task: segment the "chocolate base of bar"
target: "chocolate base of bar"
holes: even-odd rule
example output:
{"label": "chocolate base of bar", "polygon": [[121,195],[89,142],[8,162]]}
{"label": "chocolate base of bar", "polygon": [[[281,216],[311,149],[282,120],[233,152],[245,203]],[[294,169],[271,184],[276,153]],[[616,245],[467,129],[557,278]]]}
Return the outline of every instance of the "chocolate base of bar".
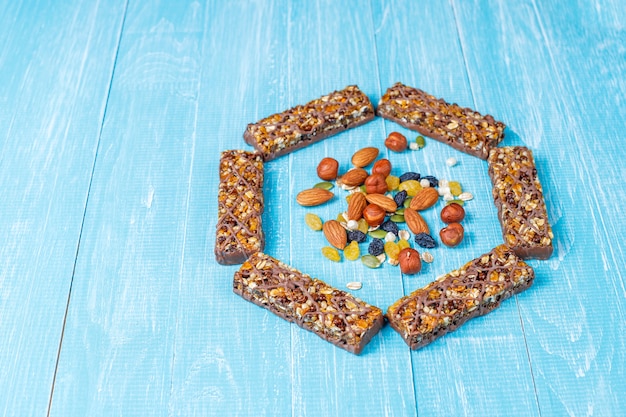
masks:
{"label": "chocolate base of bar", "polygon": [[313,144],[329,137],[350,129],[358,127],[372,121],[375,117],[375,113],[373,112],[364,117],[363,119],[347,124],[343,124],[331,130],[321,131],[313,131],[307,134],[303,134],[299,142],[290,146],[273,153],[264,152],[263,148],[257,142],[249,129],[246,130],[243,136],[245,142],[253,147],[262,154],[265,162],[270,161],[279,157],[293,152]]}
{"label": "chocolate base of bar", "polygon": [[270,311],[283,319],[315,334],[324,340],[351,353],[360,354],[363,349],[384,324],[384,316],[382,310],[359,299],[348,292],[333,287],[318,279],[313,278],[259,251],[247,260],[233,276],[233,292],[256,305]]}
{"label": "chocolate base of bar", "polygon": [[[444,327],[439,328],[426,335],[407,335],[403,338],[412,351],[419,349],[427,345],[446,334],[454,331],[471,319],[487,314],[499,307],[501,302],[513,296],[526,290],[532,285],[532,281],[520,286],[497,297],[494,301],[483,306],[469,313],[460,316],[450,324]],[[389,323],[392,328],[402,335],[404,331],[394,322],[390,321]]]}
{"label": "chocolate base of bar", "polygon": [[[377,116],[378,116],[396,123],[410,130],[417,131],[418,133],[446,144],[457,150],[478,158],[485,160],[487,159],[486,153],[488,153],[488,148],[486,152],[482,149],[476,150],[469,149],[463,144],[446,136],[440,135],[431,130],[404,120],[400,118],[397,118],[385,113],[384,111],[380,112],[380,106],[376,111]],[[497,146],[494,144],[490,146]]]}
{"label": "chocolate base of bar", "polygon": [[398,332],[411,349],[418,349],[425,346],[440,337],[455,330],[470,319],[487,314],[497,308],[502,301],[529,288],[535,279],[534,270],[505,245],[501,245],[467,263],[460,268],[442,276],[424,287],[417,290],[393,303],[387,310],[386,317],[392,328]]}
{"label": "chocolate base of bar", "polygon": [[[363,349],[382,328],[385,322],[384,316],[382,314],[379,319],[361,337],[361,343],[358,345],[351,345],[344,342],[346,341],[333,338],[328,335],[316,333],[319,337],[332,344],[347,351],[357,355],[361,354]],[[234,287],[234,293],[256,305],[270,311],[279,317],[304,329],[311,330],[304,327],[303,323],[296,320],[292,317],[285,313],[272,307],[266,303],[264,303],[252,297],[247,293]]]}
{"label": "chocolate base of bar", "polygon": [[[215,258],[218,263],[222,265],[239,265],[243,263],[256,251],[248,253],[247,251],[239,249],[234,249],[231,251],[225,250],[221,250],[217,247],[215,247],[214,252]],[[263,251],[265,247],[265,241],[264,236],[261,232],[259,236],[260,241],[258,251]]]}
{"label": "chocolate base of bar", "polygon": [[377,115],[400,125],[446,144],[460,151],[482,159],[486,161],[490,149],[496,146],[503,140],[505,127],[504,123],[497,121],[489,114],[485,115],[466,107],[462,107],[454,103],[449,103],[442,99],[433,96],[421,90],[397,82],[385,92],[376,109]]}

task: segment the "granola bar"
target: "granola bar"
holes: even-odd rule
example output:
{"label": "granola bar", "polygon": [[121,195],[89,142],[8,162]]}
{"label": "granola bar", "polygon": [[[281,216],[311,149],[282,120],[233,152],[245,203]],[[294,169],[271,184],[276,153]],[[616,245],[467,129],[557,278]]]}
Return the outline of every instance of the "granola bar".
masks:
{"label": "granola bar", "polygon": [[553,233],[549,223],[541,185],[538,178],[532,151],[525,147],[502,147],[492,149],[488,159],[488,171],[493,184],[492,192],[503,234],[504,242],[510,246],[519,257],[526,259],[530,258],[545,259],[550,257],[553,251],[552,239]]}
{"label": "granola bar", "polygon": [[534,278],[534,271],[509,248],[503,244],[489,252],[467,263],[459,269],[446,274],[424,287],[398,300],[388,308],[386,316],[391,326],[400,334],[411,349],[418,349],[446,334],[455,330],[469,319],[486,314],[499,306],[502,301],[524,290],[532,285]]}
{"label": "granola bar", "polygon": [[264,249],[264,237],[261,218],[264,206],[263,193],[264,166],[260,153],[240,150],[228,150],[221,153],[220,162],[220,181],[218,191],[218,219],[216,228],[215,255],[217,262],[224,265],[241,264],[253,253]]}
{"label": "granola bar", "polygon": [[483,115],[468,108],[463,108],[456,104],[452,104],[428,94],[421,90],[397,83],[388,89],[381,99],[376,111],[379,116],[395,122],[407,128],[447,144],[458,150],[483,159],[487,159],[489,150],[503,140],[505,125],[501,122],[497,121],[490,115]]}
{"label": "granola bar", "polygon": [[334,92],[311,101],[304,105],[299,105],[283,112],[269,116],[255,123],[248,125],[244,135],[244,140],[262,154],[265,161],[271,160],[316,142],[347,129],[359,126],[373,119],[375,115],[373,107],[368,97],[356,86],[349,86],[342,90]]}
{"label": "granola bar", "polygon": [[384,322],[384,316],[380,309],[364,302],[347,292],[334,288],[320,280],[311,277],[261,252],[251,256],[234,275],[233,287],[235,293],[257,305],[267,309],[286,320],[314,333],[326,341],[355,354],[360,354],[363,348],[381,328]]}

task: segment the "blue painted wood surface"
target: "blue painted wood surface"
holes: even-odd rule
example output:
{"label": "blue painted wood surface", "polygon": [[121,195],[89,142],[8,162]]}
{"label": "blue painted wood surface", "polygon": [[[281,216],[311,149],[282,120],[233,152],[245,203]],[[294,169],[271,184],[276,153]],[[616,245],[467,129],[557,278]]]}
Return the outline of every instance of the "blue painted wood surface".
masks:
{"label": "blue painted wood surface", "polygon": [[[0,1],[0,254],[0,416],[311,416],[315,415],[376,416],[613,416],[626,415],[626,305],[624,224],[620,209],[626,199],[623,140],[626,129],[626,4],[618,0],[601,2],[477,1],[424,2],[394,1],[316,2],[180,1],[179,2]],[[250,149],[241,137],[247,123],[355,83],[375,102],[396,80],[494,116],[507,124],[505,145],[528,145],[534,152],[555,236],[555,253],[548,261],[529,261],[538,275],[533,288],[503,303],[500,308],[414,353],[388,325],[355,357],[233,295],[232,277],[238,266],[218,266],[213,255],[219,151],[234,148]],[[268,237],[266,252],[339,288],[354,280],[364,282],[358,296],[385,309],[398,298],[501,243],[485,163],[430,139],[420,152],[391,153],[382,146],[385,136],[396,129],[413,139],[415,134],[388,121],[377,120],[266,164],[264,229]],[[333,156],[347,170],[353,151],[371,144],[392,160],[395,173],[412,170],[460,181],[476,198],[467,204],[466,237],[460,248],[433,248],[434,262],[412,277],[389,265],[373,271],[356,262],[331,263],[319,255],[325,238],[304,226],[303,214],[312,211],[329,220],[345,209],[342,190],[334,201],[310,210],[295,204],[295,194],[315,183],[315,166],[322,157]],[[438,228],[436,209],[424,213],[432,229]],[[455,167],[445,165],[449,156],[460,160]]]}

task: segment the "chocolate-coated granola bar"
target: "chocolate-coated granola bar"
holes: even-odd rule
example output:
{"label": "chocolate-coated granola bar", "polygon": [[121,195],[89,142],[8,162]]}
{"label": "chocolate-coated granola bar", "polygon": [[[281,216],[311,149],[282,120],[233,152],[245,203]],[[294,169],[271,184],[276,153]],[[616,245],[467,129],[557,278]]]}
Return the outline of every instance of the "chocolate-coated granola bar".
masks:
{"label": "chocolate-coated granola bar", "polygon": [[504,240],[515,252],[519,256],[525,259],[531,258],[546,259],[550,257],[553,251],[553,233],[549,222],[541,185],[539,181],[532,153],[527,147],[497,147],[491,150],[488,160],[488,171],[493,184],[492,192],[502,230]]}
{"label": "chocolate-coated granola bar", "polygon": [[373,119],[375,115],[373,107],[368,97],[356,86],[349,86],[342,90],[333,92],[312,101],[304,105],[299,105],[283,112],[269,116],[253,124],[249,124],[244,134],[245,141],[256,149],[262,154],[265,161],[271,160],[350,128],[359,126]]}
{"label": "chocolate-coated granola bar", "polygon": [[489,150],[503,140],[505,125],[501,122],[497,121],[490,115],[483,115],[471,109],[448,103],[442,99],[430,95],[421,90],[397,83],[388,89],[381,99],[376,111],[379,116],[395,122],[407,128],[447,144],[458,150],[483,159],[487,159]]}
{"label": "chocolate-coated granola bar", "polygon": [[264,249],[264,237],[261,218],[264,206],[263,194],[262,190],[263,186],[264,173],[262,157],[259,153],[240,150],[229,150],[221,152],[220,163],[220,181],[218,191],[218,219],[216,228],[215,255],[217,261],[222,265],[241,264],[253,253]]}
{"label": "chocolate-coated granola bar", "polygon": [[269,310],[282,318],[316,334],[323,339],[352,353],[359,354],[372,337],[380,330],[384,322],[384,316],[380,309],[364,302],[347,292],[334,288],[320,280],[311,277],[261,252],[251,256],[234,275],[233,287],[235,292],[251,302]]}
{"label": "chocolate-coated granola bar", "polygon": [[386,316],[391,326],[400,334],[411,349],[417,349],[454,330],[470,319],[487,313],[498,307],[501,301],[530,287],[534,279],[534,271],[509,248],[503,244],[489,252],[469,262],[460,268],[442,276],[435,281],[398,300],[388,308]]}

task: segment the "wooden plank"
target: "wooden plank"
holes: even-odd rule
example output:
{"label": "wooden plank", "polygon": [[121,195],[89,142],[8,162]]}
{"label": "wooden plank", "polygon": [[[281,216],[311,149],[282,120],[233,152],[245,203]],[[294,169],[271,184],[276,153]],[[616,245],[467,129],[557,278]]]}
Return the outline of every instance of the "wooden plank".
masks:
{"label": "wooden plank", "polygon": [[[621,159],[624,154],[620,139],[626,126],[619,114],[624,113],[624,33],[619,18],[625,12],[619,2],[609,2],[596,8],[584,2],[572,3],[564,10],[555,2],[518,2],[505,7],[497,2],[456,2],[454,7],[473,88],[481,92],[480,103],[495,103],[508,123],[514,140],[528,145],[534,150],[555,235],[555,254],[548,262],[533,262],[537,275],[536,294],[524,294],[519,300],[540,410],[545,415],[613,415],[622,413],[625,408],[625,346],[623,246],[611,244],[626,231],[606,210],[625,193],[620,184],[625,173]],[[490,59],[481,51],[488,47]]]}
{"label": "wooden plank", "polygon": [[[389,414],[410,415],[415,411],[413,376],[410,371],[410,356],[404,344],[390,328],[386,328],[370,342],[360,358],[345,352],[320,340],[313,335],[292,327],[292,375],[294,415],[385,415]],[[366,2],[346,4],[340,2],[325,1],[314,3],[294,3],[290,10],[289,87],[292,103],[303,103],[315,97],[355,83],[376,103],[381,94],[379,82],[375,39],[370,4]],[[355,294],[366,301],[385,309],[403,289],[399,268],[388,265],[376,270],[367,269],[360,261],[344,260],[337,264],[323,258],[319,249],[328,244],[321,233],[311,231],[304,223],[304,213],[312,212],[327,220],[336,218],[338,214],[346,210],[345,191],[335,188],[336,197],[333,201],[318,208],[302,208],[295,203],[295,194],[319,181],[316,175],[316,165],[323,157],[333,157],[340,162],[340,173],[345,173],[352,165],[350,161],[353,153],[364,146],[377,146],[381,151],[381,156],[397,160],[384,147],[384,125],[380,118],[357,129],[348,131],[292,154],[289,168],[292,174],[289,187],[290,209],[285,215],[292,219],[290,238],[290,262],[297,267],[343,290],[349,281],[363,281],[363,288]],[[362,243],[359,249],[366,254],[368,243]]]}
{"label": "wooden plank", "polygon": [[67,2],[3,2],[0,6],[0,129],[0,182],[3,188],[0,203],[0,257],[2,261],[0,268],[0,373],[0,415],[45,415],[48,407],[66,307],[89,187],[124,10],[124,2],[116,1],[104,5],[98,2],[71,4]]}
{"label": "wooden plank", "polygon": [[[198,106],[197,140],[190,186],[189,203],[180,289],[174,357],[172,363],[172,389],[169,409],[172,415],[193,416],[253,415],[258,416],[291,415],[291,344],[289,323],[235,295],[232,290],[233,274],[239,267],[218,265],[214,258],[215,228],[217,220],[217,192],[219,176],[219,152],[228,149],[253,149],[242,140],[246,124],[287,108],[287,50],[286,45],[287,9],[280,4],[212,1],[208,3],[202,43],[203,64]],[[288,204],[283,195],[289,184],[286,158],[266,164],[264,191],[266,202],[262,226],[267,237],[266,252],[282,260],[288,261],[288,244],[289,218],[284,214]]]}
{"label": "wooden plank", "polygon": [[[513,299],[506,302],[497,310],[484,317],[472,320],[456,331],[411,354],[411,359],[417,404],[417,415],[539,415],[517,302]],[[466,68],[465,55],[455,22],[454,8],[448,5],[421,3],[419,9],[407,2],[380,1],[374,3],[376,38],[382,91],[398,81],[424,90],[438,97],[491,114],[499,120],[503,115],[502,104],[482,99],[485,89],[476,89]],[[456,180],[476,197],[465,205],[467,216],[463,222],[466,232],[463,244],[453,249],[442,246],[429,250],[436,259],[419,276],[405,278],[403,293],[408,293],[489,250],[502,241],[491,196],[491,186],[485,162],[427,138],[427,145],[421,152],[406,153],[406,165],[419,172],[450,180]],[[427,212],[424,216],[436,237],[443,224],[438,217],[441,206]],[[414,139],[416,134],[393,123],[386,122],[384,128],[401,132]],[[458,165],[449,168],[445,161],[451,156],[458,159]],[[525,296],[532,297],[535,290],[531,288]]]}
{"label": "wooden plank", "polygon": [[[188,28],[195,20],[177,19],[181,15],[198,13],[195,1],[171,6],[155,4],[142,24],[141,8],[130,7],[126,21],[133,26],[134,32],[122,36],[85,219],[50,415],[56,416],[79,415],[167,415],[171,388],[171,371],[174,348],[191,170],[195,152],[196,126],[198,107],[197,97],[202,66],[201,33]],[[169,21],[171,11],[177,17]]]}
{"label": "wooden plank", "polygon": [[[479,20],[483,29],[467,43],[466,50],[472,50],[487,40],[498,54],[492,62],[499,79],[500,92],[491,99],[500,101],[520,139],[535,149],[556,239],[556,253],[549,261],[535,264],[539,280],[538,297],[530,297],[521,305],[540,408],[544,415],[621,414],[626,405],[622,392],[626,392],[623,371],[625,364],[625,297],[623,269],[623,246],[613,244],[626,230],[623,222],[617,222],[605,209],[625,195],[620,179],[624,177],[622,136],[626,125],[622,117],[614,116],[624,113],[626,63],[624,59],[623,6],[620,2],[607,2],[598,8],[584,2],[572,3],[564,10],[551,2],[521,2],[504,9],[495,4],[488,8],[467,3],[459,4],[459,20],[464,32],[474,31]],[[493,83],[477,71],[480,65],[478,56],[467,59],[474,84],[484,85]],[[512,30],[518,35],[514,38],[507,34]]]}

